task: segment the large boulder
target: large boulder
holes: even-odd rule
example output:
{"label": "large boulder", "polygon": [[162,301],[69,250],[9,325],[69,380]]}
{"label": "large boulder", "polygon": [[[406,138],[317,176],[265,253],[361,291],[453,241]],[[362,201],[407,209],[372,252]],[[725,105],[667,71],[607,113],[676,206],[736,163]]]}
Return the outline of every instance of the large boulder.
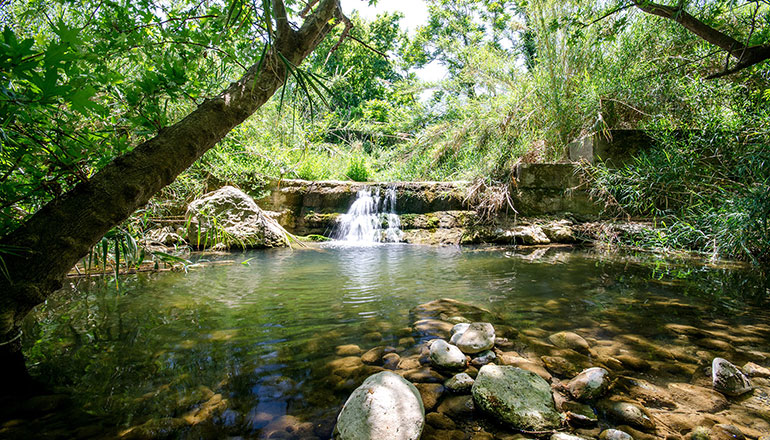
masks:
{"label": "large boulder", "polygon": [[187,237],[189,243],[194,246],[201,247],[210,247],[216,245],[223,245],[227,247],[256,248],[265,247],[278,247],[287,245],[285,233],[275,220],[271,219],[257,205],[251,197],[238,189],[231,186],[226,186],[207,194],[189,204],[186,215],[188,220]]}
{"label": "large boulder", "polygon": [[516,367],[506,366],[499,366],[490,364],[481,367],[472,387],[472,394],[475,405],[500,421],[510,424],[514,428],[530,431],[541,431],[558,427],[560,423],[560,415],[556,410],[550,386],[546,381],[536,374]]}
{"label": "large boulder", "polygon": [[425,417],[422,399],[416,387],[397,374],[389,371],[384,371],[368,377],[350,396],[344,405],[337,419],[336,438],[343,440],[419,440],[424,425]]}
{"label": "large boulder", "polygon": [[717,357],[713,359],[712,366],[712,382],[715,390],[729,396],[738,396],[751,391],[753,387],[749,378],[734,365],[725,359]]}

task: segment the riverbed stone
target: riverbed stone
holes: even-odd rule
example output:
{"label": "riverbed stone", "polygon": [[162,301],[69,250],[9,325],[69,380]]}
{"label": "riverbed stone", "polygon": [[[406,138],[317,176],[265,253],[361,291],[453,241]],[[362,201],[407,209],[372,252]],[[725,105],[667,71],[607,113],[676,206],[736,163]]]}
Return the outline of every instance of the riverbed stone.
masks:
{"label": "riverbed stone", "polygon": [[757,364],[752,362],[748,362],[743,366],[742,370],[747,376],[752,377],[770,378],[770,369],[761,366]]}
{"label": "riverbed stone", "polygon": [[563,357],[553,356],[541,356],[541,359],[547,369],[552,373],[558,376],[567,377],[572,377],[577,374],[578,368],[571,362]]}
{"label": "riverbed stone", "polygon": [[444,386],[450,391],[456,393],[465,393],[470,392],[474,382],[474,379],[467,373],[463,372],[456,375],[451,378],[444,383]]}
{"label": "riverbed stone", "polygon": [[720,393],[712,389],[686,383],[671,383],[666,386],[677,404],[686,406],[702,412],[715,413],[729,407],[729,401]]}
{"label": "riverbed stone", "polygon": [[511,424],[515,428],[532,431],[540,431],[556,427],[560,424],[560,417],[555,407],[550,385],[537,374],[515,367],[488,364],[481,368],[472,388],[473,399],[477,406],[500,421]]}
{"label": "riverbed stone", "polygon": [[479,353],[473,358],[471,362],[473,366],[478,367],[491,363],[495,361],[497,357],[495,353],[490,350],[486,350],[486,351]]}
{"label": "riverbed stone", "polygon": [[744,434],[741,429],[734,425],[728,424],[715,424],[711,429],[709,435],[710,440],[746,440],[746,436]]}
{"label": "riverbed stone", "polygon": [[456,342],[457,347],[464,353],[469,354],[473,354],[485,351],[494,347],[495,331],[492,324],[484,322],[475,322],[470,324],[468,328],[463,332]]}
{"label": "riverbed stone", "polygon": [[515,352],[505,352],[497,351],[498,358],[498,362],[503,365],[518,367],[537,374],[545,380],[550,382],[553,376],[541,365],[520,356]]}
{"label": "riverbed stone", "polygon": [[362,350],[358,345],[354,344],[347,344],[343,345],[337,346],[335,350],[335,354],[342,357],[347,356],[352,356],[361,354]]}
{"label": "riverbed stone", "polygon": [[430,347],[430,356],[431,362],[436,368],[447,370],[461,370],[465,368],[467,364],[465,355],[457,346],[452,345],[441,339],[438,339],[433,341]]}
{"label": "riverbed stone", "polygon": [[254,200],[242,191],[231,186],[227,186],[206,194],[190,203],[187,209],[186,216],[188,220],[187,237],[188,241],[192,246],[201,247],[209,247],[220,244],[228,246],[247,247],[278,247],[287,245],[284,231],[276,221],[269,218],[263,210],[259,208]]}
{"label": "riverbed stone", "polygon": [[610,383],[610,379],[608,371],[603,368],[595,367],[584,370],[567,383],[567,388],[570,394],[577,400],[586,401],[594,400],[602,396],[608,390]]}
{"label": "riverbed stone", "polygon": [[423,402],[423,405],[426,411],[430,411],[434,409],[445,392],[446,388],[441,383],[416,383],[415,386],[419,392]]}
{"label": "riverbed stone", "polygon": [[438,407],[437,411],[446,415],[456,420],[459,419],[468,418],[473,416],[475,406],[474,401],[470,395],[457,395],[455,396],[449,396],[444,399]]}
{"label": "riverbed stone", "polygon": [[717,357],[712,361],[712,384],[714,389],[726,395],[734,397],[744,394],[752,390],[753,387],[749,378],[734,365],[725,359]]}
{"label": "riverbed stone", "polygon": [[633,440],[633,437],[627,433],[616,429],[606,429],[600,433],[599,438],[601,440]]}
{"label": "riverbed stone", "polygon": [[419,320],[414,323],[414,330],[423,336],[434,336],[440,338],[446,338],[448,337],[453,326],[452,324],[438,319],[427,318]]}
{"label": "riverbed stone", "polygon": [[379,346],[369,350],[361,356],[361,361],[365,364],[371,365],[380,364],[383,356],[387,348],[383,346]]}
{"label": "riverbed stone", "polygon": [[589,405],[577,402],[570,401],[566,401],[560,404],[561,411],[565,413],[568,422],[572,425],[578,427],[585,427],[594,426],[598,423],[598,419],[594,411]]}
{"label": "riverbed stone", "polygon": [[550,440],[588,440],[587,438],[576,435],[566,433],[562,432],[556,432],[550,436]]}
{"label": "riverbed stone", "polygon": [[382,364],[384,368],[391,370],[397,370],[398,366],[401,359],[397,353],[388,353],[383,356],[382,360]]}
{"label": "riverbed stone", "polygon": [[461,316],[466,318],[471,321],[484,322],[494,321],[499,318],[490,311],[466,302],[448,298],[441,298],[417,306],[410,311],[410,314],[414,316],[416,320],[430,318],[446,320],[451,317],[456,316]]}
{"label": "riverbed stone", "polygon": [[636,371],[646,371],[650,369],[651,365],[648,361],[633,355],[629,354],[622,354],[613,357],[621,362],[623,366],[629,369]]}
{"label": "riverbed stone", "polygon": [[424,367],[410,370],[399,372],[404,378],[413,383],[442,383],[447,379],[442,374],[430,368]]}
{"label": "riverbed stone", "polygon": [[349,397],[338,416],[336,430],[341,440],[416,440],[420,437],[425,420],[423,403],[419,392],[413,385],[398,375],[386,370],[369,377]]}
{"label": "riverbed stone", "polygon": [[455,422],[444,414],[437,412],[433,412],[426,414],[426,423],[431,426],[438,429],[454,429],[456,426]]}
{"label": "riverbed stone", "polygon": [[573,332],[562,331],[551,335],[548,338],[551,343],[558,347],[572,349],[580,353],[589,354],[590,346],[584,338]]}
{"label": "riverbed stone", "polygon": [[626,424],[639,429],[646,430],[655,430],[655,424],[650,414],[645,408],[630,402],[605,400],[599,403],[598,407],[610,418],[622,424]]}

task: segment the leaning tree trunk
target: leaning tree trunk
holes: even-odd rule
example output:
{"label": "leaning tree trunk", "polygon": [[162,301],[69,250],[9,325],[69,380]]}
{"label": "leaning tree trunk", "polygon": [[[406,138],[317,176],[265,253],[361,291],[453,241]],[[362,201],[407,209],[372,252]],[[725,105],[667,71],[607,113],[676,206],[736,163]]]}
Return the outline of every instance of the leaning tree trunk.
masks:
{"label": "leaning tree trunk", "polygon": [[0,390],[8,390],[21,382],[27,375],[21,350],[20,323],[27,313],[60,287],[68,271],[112,228],[122,222],[180,174],[267,101],[282,84],[286,76],[286,67],[281,55],[294,65],[299,65],[343,17],[338,0],[322,0],[297,31],[290,28],[282,2],[274,0],[276,19],[276,38],[261,62],[250,67],[240,80],[233,83],[216,98],[207,100],[181,121],[160,131],[157,136],[139,145],[130,152],[114,160],[86,182],[79,185],[59,199],[49,203],[0,243],[25,248],[19,255],[3,255],[11,279],[0,276],[0,364],[4,373],[0,378]]}

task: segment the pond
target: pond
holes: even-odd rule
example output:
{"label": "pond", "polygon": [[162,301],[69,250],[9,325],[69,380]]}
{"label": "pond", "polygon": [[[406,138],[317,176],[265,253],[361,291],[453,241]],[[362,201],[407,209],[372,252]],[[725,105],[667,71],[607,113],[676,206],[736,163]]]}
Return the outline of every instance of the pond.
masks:
{"label": "pond", "polygon": [[[341,406],[366,372],[381,368],[356,365],[359,371],[339,370],[339,361],[378,346],[389,346],[403,359],[420,356],[421,343],[435,336],[414,327],[413,307],[440,298],[451,298],[483,308],[498,319],[511,343],[508,349],[532,360],[549,353],[548,336],[563,329],[581,334],[593,347],[588,361],[614,365],[618,375],[631,373],[652,383],[698,383],[714,356],[722,356],[740,365],[749,360],[765,366],[770,359],[770,311],[766,299],[769,292],[747,272],[624,254],[603,255],[597,250],[565,248],[517,249],[505,247],[429,247],[391,244],[365,247],[323,245],[308,249],[279,249],[230,254],[206,259],[230,260],[181,272],[145,273],[121,277],[118,288],[111,278],[75,279],[34,311],[24,325],[25,352],[33,375],[71,398],[81,415],[53,418],[44,423],[29,423],[28,429],[64,438],[117,437],[221,438],[231,436],[261,438],[329,438]],[[755,430],[768,425],[759,418]],[[580,359],[569,360],[580,369]]]}

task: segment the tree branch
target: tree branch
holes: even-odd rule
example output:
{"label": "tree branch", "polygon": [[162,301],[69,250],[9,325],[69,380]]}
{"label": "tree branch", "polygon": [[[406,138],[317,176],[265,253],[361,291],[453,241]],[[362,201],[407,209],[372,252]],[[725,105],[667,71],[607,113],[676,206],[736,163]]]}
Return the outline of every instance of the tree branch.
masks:
{"label": "tree branch", "polygon": [[677,22],[691,32],[708,42],[719,47],[737,57],[737,52],[745,46],[735,39],[704,23],[682,9],[665,5],[658,4],[647,0],[632,0],[639,9],[649,14],[656,15]]}
{"label": "tree branch", "polygon": [[[31,216],[17,229],[0,239],[0,247],[19,246],[29,251],[17,256],[4,256],[10,277],[0,276],[0,339],[14,333],[27,313],[61,285],[64,276],[111,228],[123,221],[161,190],[267,101],[283,83],[286,73],[285,59],[293,65],[299,65],[309,55],[340,20],[339,0],[322,0],[297,31],[279,35],[261,60],[249,67],[239,80],[232,83],[215,98],[207,100],[182,120],[161,130],[157,135],[112,161],[89,179],[48,204]],[[0,364],[18,373],[24,362],[18,345],[0,350]],[[0,380],[0,386],[17,379],[6,374]]]}
{"label": "tree branch", "polygon": [[286,10],[283,0],[273,0],[273,11],[275,18],[276,27],[278,34],[279,38],[286,38],[290,35],[292,31],[290,27]]}
{"label": "tree branch", "polygon": [[749,47],[730,36],[706,24],[685,11],[682,6],[676,7],[658,4],[648,0],[632,0],[635,6],[646,13],[662,17],[676,22],[695,35],[727,52],[729,56],[734,58],[739,62],[731,69],[726,69],[722,72],[711,75],[707,78],[717,78],[731,74],[761,62],[770,58],[770,45],[766,44]]}

